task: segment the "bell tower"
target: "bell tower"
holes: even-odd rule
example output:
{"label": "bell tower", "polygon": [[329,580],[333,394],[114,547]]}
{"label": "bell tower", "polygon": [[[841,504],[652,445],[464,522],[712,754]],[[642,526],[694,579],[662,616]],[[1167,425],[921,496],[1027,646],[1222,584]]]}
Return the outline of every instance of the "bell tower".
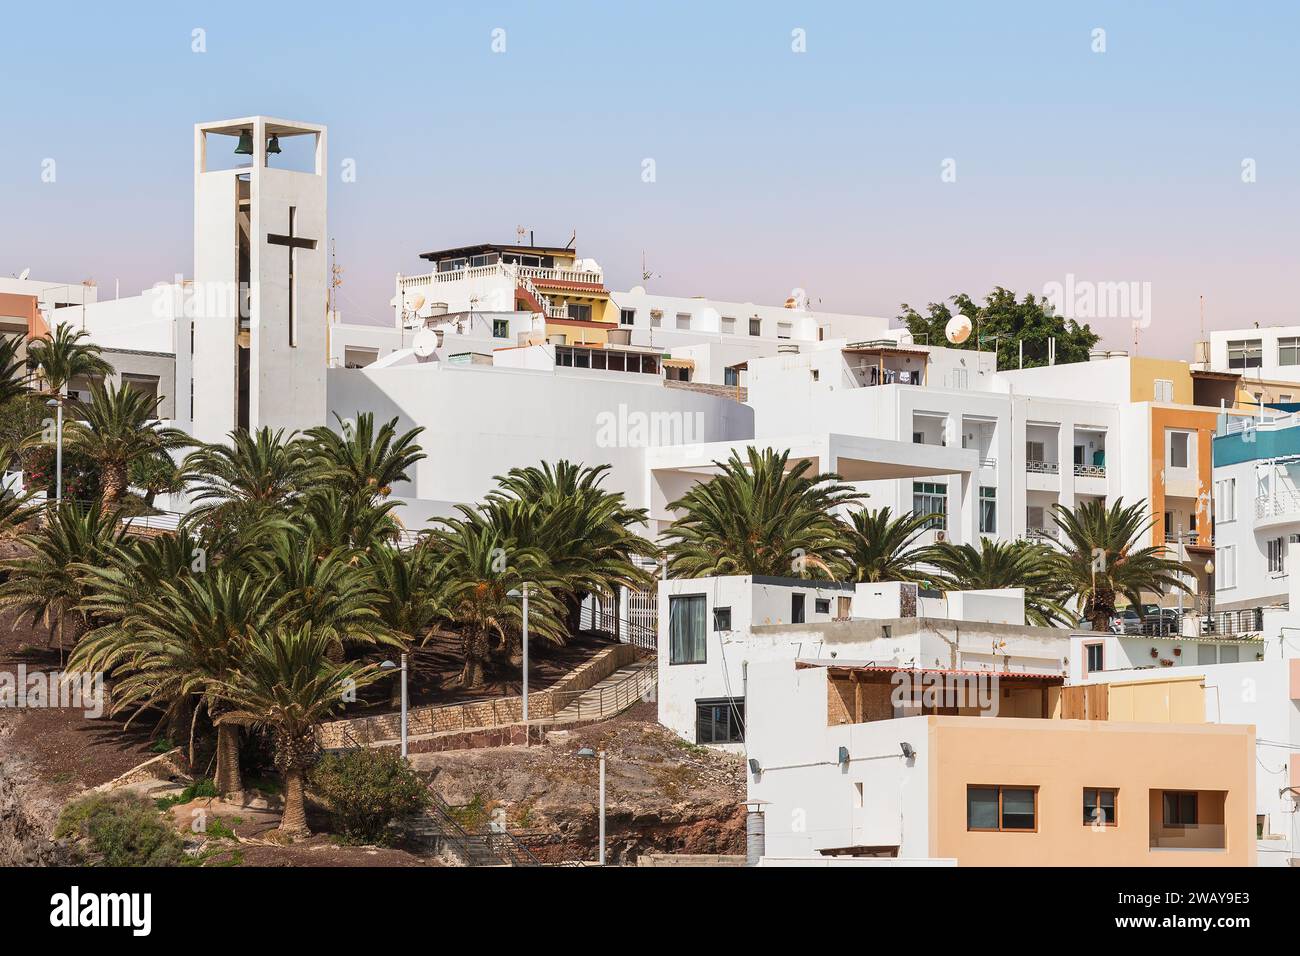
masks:
{"label": "bell tower", "polygon": [[[326,176],[326,127],[256,116],[247,118],[195,125],[195,208],[193,320],[189,336],[193,373],[192,415],[194,435],[205,442],[220,442],[231,430],[268,427],[300,430],[325,423],[327,347]],[[292,168],[287,153],[299,157],[299,168]]]}

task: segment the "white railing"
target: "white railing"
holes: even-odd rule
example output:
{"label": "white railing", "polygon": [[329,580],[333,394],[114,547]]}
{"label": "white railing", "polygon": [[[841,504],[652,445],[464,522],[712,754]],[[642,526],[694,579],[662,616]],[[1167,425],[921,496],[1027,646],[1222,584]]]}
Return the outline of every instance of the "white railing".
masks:
{"label": "white railing", "polygon": [[1264,518],[1291,515],[1300,515],[1300,494],[1285,491],[1266,496],[1257,497],[1255,503],[1255,515],[1257,519]]}
{"label": "white railing", "polygon": [[1030,473],[1047,474],[1058,474],[1058,463],[1032,460],[1026,460],[1026,472]]}
{"label": "white railing", "polygon": [[467,279],[503,276],[514,279],[521,284],[526,280],[538,279],[603,285],[603,272],[585,271],[518,266],[506,263],[492,264],[445,271],[437,271],[420,275],[403,275],[398,278],[399,288],[404,289],[421,287]]}
{"label": "white railing", "polygon": [[1106,473],[1105,465],[1095,465],[1077,464],[1073,466],[1075,476],[1086,477],[1105,477]]}

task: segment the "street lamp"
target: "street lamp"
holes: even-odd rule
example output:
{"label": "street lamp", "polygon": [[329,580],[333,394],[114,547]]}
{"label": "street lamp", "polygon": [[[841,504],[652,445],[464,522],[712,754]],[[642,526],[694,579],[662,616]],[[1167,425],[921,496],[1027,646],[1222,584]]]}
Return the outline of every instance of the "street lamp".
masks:
{"label": "street lamp", "polygon": [[529,701],[529,583],[523,583],[520,589],[512,589],[507,595],[512,598],[521,598],[522,602],[521,612],[522,616],[522,718],[525,728],[526,746],[528,742]]}
{"label": "street lamp", "polygon": [[[407,682],[408,670],[408,655],[404,651],[400,657],[401,700],[400,715],[400,726],[401,756],[405,759],[408,755],[408,686]],[[391,660],[385,660],[379,665],[380,670],[388,672],[398,669],[399,665],[394,664]]]}
{"label": "street lamp", "polygon": [[586,759],[598,758],[599,762],[599,842],[598,865],[605,866],[606,859],[606,753],[603,749],[597,752],[587,746],[577,751],[577,757]]}
{"label": "street lamp", "polygon": [[63,425],[63,407],[62,394],[47,401],[47,406],[56,408],[56,504],[61,504],[62,492]]}

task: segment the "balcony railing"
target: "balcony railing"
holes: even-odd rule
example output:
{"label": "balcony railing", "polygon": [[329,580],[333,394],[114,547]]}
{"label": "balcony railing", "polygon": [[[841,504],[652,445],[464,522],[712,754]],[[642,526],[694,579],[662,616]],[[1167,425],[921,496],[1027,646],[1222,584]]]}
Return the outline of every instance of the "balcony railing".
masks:
{"label": "balcony railing", "polygon": [[997,461],[996,457],[981,457],[979,461],[980,466],[987,468],[996,468],[997,464]]}
{"label": "balcony railing", "polygon": [[1282,491],[1266,496],[1257,497],[1255,503],[1255,515],[1257,519],[1288,516],[1294,515],[1300,518],[1300,495],[1293,492]]}
{"label": "balcony railing", "polygon": [[532,279],[572,282],[603,285],[603,273],[598,271],[584,271],[517,266],[500,263],[453,270],[437,271],[428,274],[399,276],[399,287],[403,289],[498,275],[510,278],[520,277]]}
{"label": "balcony railing", "polygon": [[1059,470],[1058,462],[1054,462],[1027,460],[1025,464],[1027,473],[1046,474],[1058,474]]}
{"label": "balcony railing", "polygon": [[1074,475],[1078,477],[1105,477],[1106,469],[1104,465],[1074,464]]}

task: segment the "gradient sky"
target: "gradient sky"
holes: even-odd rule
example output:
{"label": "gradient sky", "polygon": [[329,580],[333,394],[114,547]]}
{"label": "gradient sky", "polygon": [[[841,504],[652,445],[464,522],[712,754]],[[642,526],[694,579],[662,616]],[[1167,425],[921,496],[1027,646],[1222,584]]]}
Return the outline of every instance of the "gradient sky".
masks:
{"label": "gradient sky", "polygon": [[[580,253],[602,262],[611,289],[639,284],[642,251],[653,274],[650,291],[778,304],[798,285],[826,310],[887,315],[965,290],[978,297],[999,284],[1025,293],[1065,279],[1151,282],[1153,318],[1138,351],[1190,359],[1201,293],[1211,328],[1300,322],[1288,276],[1295,272],[1300,201],[1300,125],[1295,38],[1300,32],[1300,6],[1293,3],[714,3],[555,3],[416,3],[26,4],[5,9],[0,41],[5,133],[0,139],[0,275],[31,267],[35,278],[98,281],[102,298],[192,271],[192,123],[260,113],[330,126],[330,231],[346,274],[340,303],[346,320],[387,322],[394,273],[423,271],[418,252],[477,241],[513,241],[517,224],[533,229],[538,242],[563,244],[576,227]],[[1113,347],[1132,345],[1128,321],[1094,322]],[[339,162],[355,159],[357,182],[340,182]],[[193,29],[205,29],[207,53],[190,52]],[[791,52],[793,29],[806,30],[807,53]],[[57,182],[41,183],[41,162],[56,160]],[[1242,159],[1256,160],[1257,182],[1242,183]],[[1093,28],[1106,30],[1106,53],[1091,52]],[[957,182],[940,181],[944,159],[956,159]],[[657,182],[642,182],[642,159],[655,159]],[[491,52],[493,29],[505,29],[506,53]]]}

